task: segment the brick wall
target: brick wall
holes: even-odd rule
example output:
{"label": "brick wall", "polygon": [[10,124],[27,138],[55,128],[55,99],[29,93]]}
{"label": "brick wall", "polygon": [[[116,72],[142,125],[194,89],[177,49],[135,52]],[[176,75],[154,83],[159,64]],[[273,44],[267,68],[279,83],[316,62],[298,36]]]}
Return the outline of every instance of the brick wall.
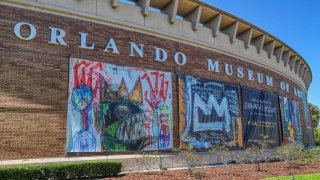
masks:
{"label": "brick wall", "polygon": [[[120,65],[133,66],[164,71],[177,72],[254,88],[286,96],[298,100],[300,104],[300,112],[304,138],[304,142],[307,142],[306,131],[302,101],[291,93],[286,93],[280,90],[279,83],[281,79],[289,83],[291,87],[298,86],[286,78],[271,71],[226,55],[179,42],[108,26],[50,14],[0,5],[0,58],[0,82],[0,159],[14,159],[28,157],[42,157],[65,156],[66,132],[66,121],[68,82],[68,70],[69,56]],[[231,77],[223,73],[217,74],[206,70],[208,58],[219,60],[221,64],[226,63],[250,69],[274,77],[274,88],[264,84],[260,84],[256,81],[247,81],[247,75],[242,79],[236,77],[236,72]],[[37,35],[32,41],[24,41],[17,38],[13,32],[13,28],[16,23],[23,21],[36,25]],[[174,147],[179,146],[179,134],[177,77],[173,77]],[[68,46],[50,45],[48,41],[50,37],[49,26],[64,29],[67,34],[65,40]],[[128,56],[130,51],[129,41],[145,44],[144,58]],[[95,50],[79,49],[80,39],[79,32],[88,32],[87,42],[95,42]],[[169,56],[166,62],[154,61],[154,46],[166,49]],[[116,42],[121,54],[114,54],[102,51],[111,36]],[[182,66],[176,65],[173,60],[173,55],[177,50],[185,53],[188,58],[186,65]],[[224,67],[220,65],[220,71],[224,72]],[[23,33],[28,33],[27,30],[23,29]]]}

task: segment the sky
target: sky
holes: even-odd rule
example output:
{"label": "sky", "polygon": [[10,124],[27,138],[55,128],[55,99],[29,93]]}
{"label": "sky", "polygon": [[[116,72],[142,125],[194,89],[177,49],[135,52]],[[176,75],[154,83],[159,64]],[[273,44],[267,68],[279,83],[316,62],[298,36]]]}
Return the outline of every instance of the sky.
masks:
{"label": "sky", "polygon": [[308,101],[320,107],[320,80],[318,79],[320,74],[320,5],[320,0],[202,0],[205,2],[218,8],[230,13],[247,21],[248,22],[253,24],[273,35],[287,44],[299,53],[308,63],[311,68],[313,75],[313,80],[309,89]]}

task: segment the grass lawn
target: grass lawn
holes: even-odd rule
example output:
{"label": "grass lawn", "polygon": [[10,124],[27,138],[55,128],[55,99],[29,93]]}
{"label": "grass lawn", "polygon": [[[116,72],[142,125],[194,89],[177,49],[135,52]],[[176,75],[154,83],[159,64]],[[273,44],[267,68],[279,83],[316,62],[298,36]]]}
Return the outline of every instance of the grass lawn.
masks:
{"label": "grass lawn", "polygon": [[[294,179],[297,180],[319,180],[320,178],[320,174],[309,174],[305,175],[298,175],[294,176]],[[263,180],[291,180],[291,176],[279,176],[277,177],[266,178]]]}

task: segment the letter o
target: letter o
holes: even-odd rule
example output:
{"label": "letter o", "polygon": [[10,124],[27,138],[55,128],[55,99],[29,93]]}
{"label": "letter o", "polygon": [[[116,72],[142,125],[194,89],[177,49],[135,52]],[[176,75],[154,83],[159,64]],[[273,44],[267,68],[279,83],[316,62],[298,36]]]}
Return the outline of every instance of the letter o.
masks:
{"label": "letter o", "polygon": [[280,85],[281,90],[285,90],[286,88],[286,86],[284,82],[282,81],[281,80]]}
{"label": "letter o", "polygon": [[[25,22],[20,22],[16,24],[14,28],[14,32],[17,37],[23,40],[33,40],[31,39],[35,38],[36,34],[36,29],[32,24]],[[23,37],[21,34],[20,29],[21,31],[21,26],[25,26],[24,25],[28,26],[30,29],[30,33],[28,37]]]}
{"label": "letter o", "polygon": [[[176,64],[180,65],[184,65],[186,62],[186,58],[185,54],[184,54],[181,52],[176,52],[174,56],[174,60]],[[180,62],[180,57],[182,58],[181,61],[183,62]]]}

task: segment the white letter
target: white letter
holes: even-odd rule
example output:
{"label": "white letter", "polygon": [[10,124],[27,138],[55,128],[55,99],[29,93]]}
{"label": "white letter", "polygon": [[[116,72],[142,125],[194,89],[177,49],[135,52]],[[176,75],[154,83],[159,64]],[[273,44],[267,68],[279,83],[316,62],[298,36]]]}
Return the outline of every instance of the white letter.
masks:
{"label": "white letter", "polygon": [[63,39],[63,38],[66,34],[64,30],[62,29],[55,28],[53,27],[49,27],[51,30],[51,38],[49,42],[47,43],[54,44],[67,45]]}
{"label": "white letter", "polygon": [[[227,75],[231,76],[233,73],[233,67],[232,69],[233,65],[229,65],[229,64],[225,63],[225,71]],[[230,68],[228,68],[230,67],[228,66],[232,67]],[[230,69],[231,69],[231,71],[230,73]]]}
{"label": "white letter", "polygon": [[208,70],[214,72],[219,72],[219,61],[214,61],[210,59],[207,59],[208,63]]}
{"label": "white letter", "polygon": [[[186,58],[185,54],[184,54],[181,52],[176,52],[174,56],[174,60],[176,64],[180,65],[184,65],[186,62]],[[182,62],[180,62],[180,58],[178,57],[181,57]]]}
{"label": "white letter", "polygon": [[273,77],[271,77],[267,75],[266,76],[267,85],[274,87],[273,86]]}
{"label": "white letter", "polygon": [[248,70],[248,80],[254,81],[253,72],[252,70]]}
{"label": "white letter", "polygon": [[257,78],[259,83],[263,83],[263,74],[259,73],[257,73]]}
{"label": "white letter", "polygon": [[78,47],[85,49],[94,49],[94,44],[93,42],[91,46],[87,46],[86,38],[87,34],[88,33],[82,32],[78,33],[81,35],[80,46]]}
{"label": "white letter", "polygon": [[294,95],[297,96],[298,96],[297,90],[294,86]]}
{"label": "white letter", "polygon": [[280,83],[280,86],[281,90],[285,90],[286,88],[285,84],[282,80]]}
{"label": "white letter", "polygon": [[153,60],[160,61],[166,61],[168,56],[167,57],[167,52],[163,49],[156,47],[155,48],[155,59]]}
{"label": "white letter", "polygon": [[[16,24],[14,28],[14,32],[17,37],[23,40],[29,40],[33,39],[36,35],[36,28],[31,24],[24,22],[20,22]],[[23,37],[21,34],[21,26],[22,26],[25,25],[29,27],[30,31],[30,33],[28,37]]]}
{"label": "white letter", "polygon": [[131,57],[135,56],[134,54],[134,50],[142,59],[143,57],[143,46],[145,45],[139,44],[140,47],[139,48],[137,44],[133,42],[129,42],[131,47],[130,48],[130,52],[129,56],[133,56]]}
{"label": "white letter", "polygon": [[280,83],[280,87],[281,89],[287,91],[285,92],[289,92],[289,84],[288,83],[284,83],[282,80]]}
{"label": "white letter", "polygon": [[237,67],[237,75],[239,78],[243,78],[244,77],[243,68],[241,67]]}
{"label": "white letter", "polygon": [[104,51],[108,52],[108,49],[111,48],[112,49],[112,53],[116,54],[120,54],[119,53],[118,49],[113,38],[110,38],[110,39],[104,50]]}

